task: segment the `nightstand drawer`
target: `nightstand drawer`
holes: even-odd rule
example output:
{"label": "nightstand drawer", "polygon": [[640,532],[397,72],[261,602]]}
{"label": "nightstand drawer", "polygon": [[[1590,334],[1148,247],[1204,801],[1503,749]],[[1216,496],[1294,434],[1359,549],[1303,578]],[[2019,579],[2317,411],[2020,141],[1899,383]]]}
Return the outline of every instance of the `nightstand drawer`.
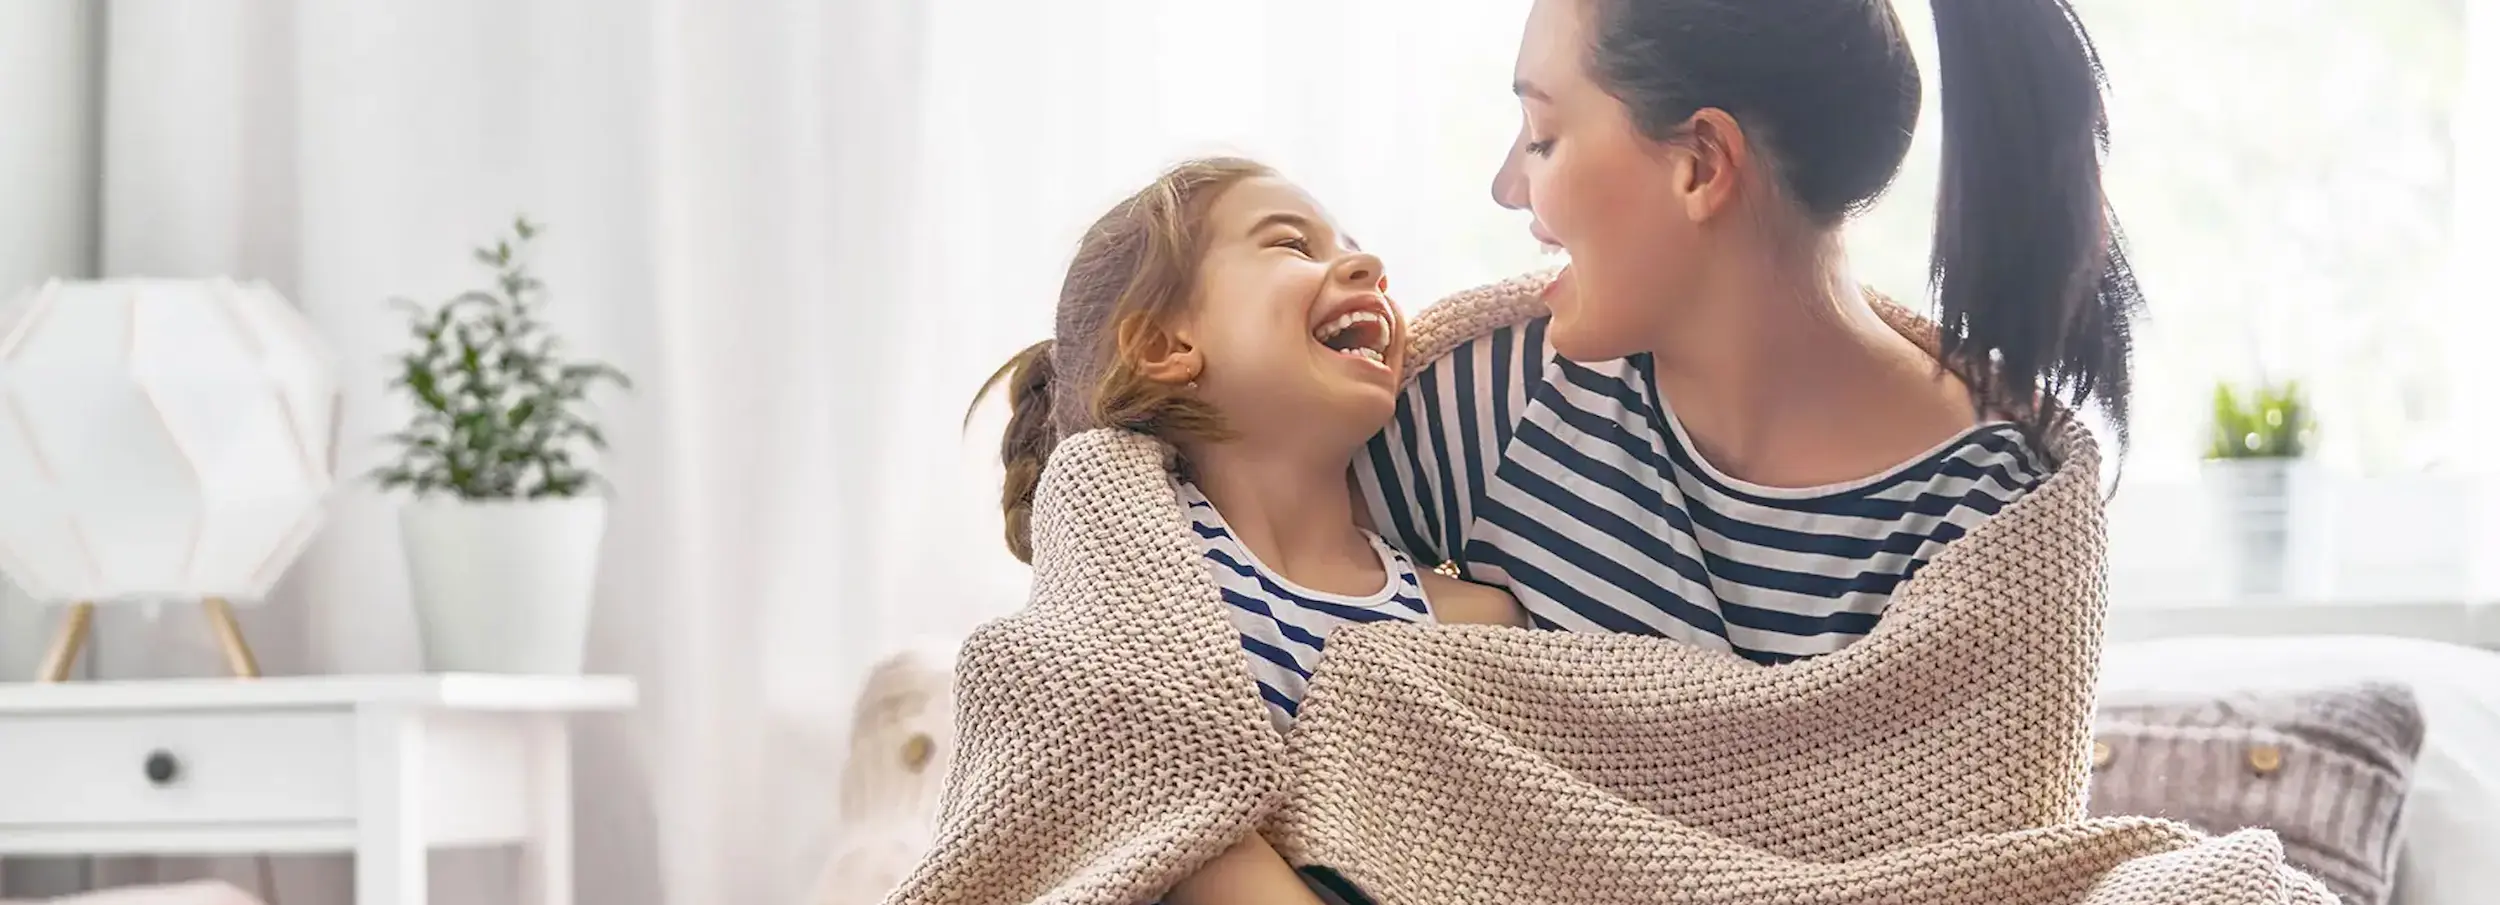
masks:
{"label": "nightstand drawer", "polygon": [[24,715],[0,720],[0,826],[151,825],[337,821],[353,818],[355,785],[355,719],[349,711],[233,711],[210,714],[124,713],[90,715]]}

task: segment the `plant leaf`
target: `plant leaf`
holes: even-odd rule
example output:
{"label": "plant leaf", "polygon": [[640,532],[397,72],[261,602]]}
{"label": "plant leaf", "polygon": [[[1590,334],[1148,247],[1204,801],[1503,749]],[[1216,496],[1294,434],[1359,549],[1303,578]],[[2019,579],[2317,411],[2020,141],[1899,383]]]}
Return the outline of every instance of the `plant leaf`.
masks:
{"label": "plant leaf", "polygon": [[607,449],[608,437],[586,414],[589,392],[604,381],[629,390],[633,384],[622,371],[602,362],[564,360],[560,341],[535,314],[545,283],[529,271],[527,250],[544,228],[523,216],[515,216],[509,234],[471,251],[477,262],[494,272],[488,288],[462,291],[434,308],[396,297],[389,302],[407,313],[410,348],[395,359],[386,378],[387,389],[406,394],[414,403],[405,426],[382,437],[399,449],[396,461],[367,475],[377,486],[424,495],[446,493],[466,500],[573,496],[606,484],[594,471],[577,463],[577,454]]}

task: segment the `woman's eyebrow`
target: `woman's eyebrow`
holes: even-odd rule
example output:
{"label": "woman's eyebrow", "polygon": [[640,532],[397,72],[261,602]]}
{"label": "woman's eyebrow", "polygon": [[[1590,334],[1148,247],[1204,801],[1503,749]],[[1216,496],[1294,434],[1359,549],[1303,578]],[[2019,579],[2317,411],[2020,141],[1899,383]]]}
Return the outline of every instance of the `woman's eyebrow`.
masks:
{"label": "woman's eyebrow", "polygon": [[1547,102],[1551,102],[1551,96],[1526,79],[1520,79],[1513,82],[1512,89],[1515,95],[1524,98]]}

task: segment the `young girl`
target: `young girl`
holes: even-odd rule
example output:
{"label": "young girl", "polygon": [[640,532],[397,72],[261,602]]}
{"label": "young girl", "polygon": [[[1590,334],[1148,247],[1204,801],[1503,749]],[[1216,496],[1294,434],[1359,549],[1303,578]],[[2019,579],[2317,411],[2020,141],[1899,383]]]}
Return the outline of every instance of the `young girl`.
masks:
{"label": "young girl", "polygon": [[[1030,561],[1029,511],[1049,452],[1063,437],[1099,427],[1126,428],[1162,438],[1179,451],[1181,494],[1253,676],[1278,731],[1289,729],[1328,634],[1342,625],[1383,621],[1525,624],[1507,593],[1420,570],[1403,554],[1357,524],[1347,470],[1355,453],[1387,424],[1397,405],[1405,348],[1400,314],[1387,299],[1382,261],[1358,248],[1305,193],[1260,164],[1239,159],[1207,159],[1179,165],[1109,211],[1086,232],[1063,283],[1053,337],[1024,350],[991,379],[1007,385],[1013,413],[1002,444],[1007,544],[1020,559]],[[1314,901],[1290,867],[1255,835],[1170,890],[1173,903]]]}

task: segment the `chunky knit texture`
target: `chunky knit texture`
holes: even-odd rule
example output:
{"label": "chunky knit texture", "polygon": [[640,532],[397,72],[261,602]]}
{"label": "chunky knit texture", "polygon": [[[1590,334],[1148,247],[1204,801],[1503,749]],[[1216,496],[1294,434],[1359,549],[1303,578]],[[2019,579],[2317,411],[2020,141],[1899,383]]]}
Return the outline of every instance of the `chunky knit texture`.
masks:
{"label": "chunky knit texture", "polygon": [[[2043,439],[2060,468],[2052,478],[1951,546],[1899,589],[1875,632],[1841,652],[1775,668],[1661,639],[1467,626],[1361,626],[1333,635],[1289,744],[1271,731],[1174,492],[1169,447],[1138,434],[1097,430],[1067,438],[1051,456],[1035,506],[1034,592],[1027,609],[977,630],[960,658],[958,743],[935,848],[888,903],[1144,903],[1255,828],[1295,863],[1331,865],[1384,903],[2232,903],[2333,902],[2320,884],[2284,866],[2276,837],[2257,830],[2212,839],[2178,823],[2138,818],[2085,819],[2083,805],[2104,601],[2098,452],[2080,426]],[[1465,292],[1418,315],[1410,333],[1415,368],[1469,339],[1538,314],[1541,276]],[[1928,336],[1905,311],[1883,308],[1912,337]]]}

